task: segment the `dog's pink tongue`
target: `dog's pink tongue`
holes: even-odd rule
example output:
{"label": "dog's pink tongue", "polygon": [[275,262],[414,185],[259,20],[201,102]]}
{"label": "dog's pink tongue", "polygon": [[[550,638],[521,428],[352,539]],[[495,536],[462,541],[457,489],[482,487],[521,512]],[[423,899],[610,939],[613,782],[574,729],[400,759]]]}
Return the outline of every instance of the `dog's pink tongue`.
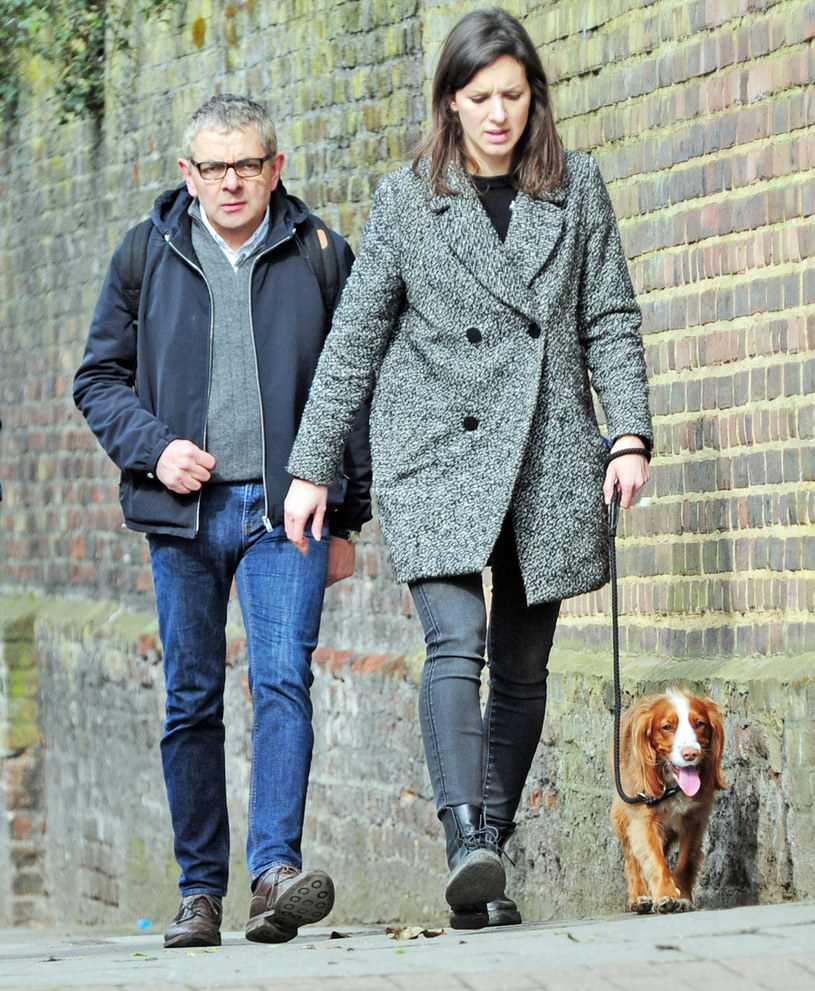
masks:
{"label": "dog's pink tongue", "polygon": [[674,772],[677,778],[679,786],[685,795],[692,797],[698,792],[701,784],[699,770],[694,767],[674,767]]}

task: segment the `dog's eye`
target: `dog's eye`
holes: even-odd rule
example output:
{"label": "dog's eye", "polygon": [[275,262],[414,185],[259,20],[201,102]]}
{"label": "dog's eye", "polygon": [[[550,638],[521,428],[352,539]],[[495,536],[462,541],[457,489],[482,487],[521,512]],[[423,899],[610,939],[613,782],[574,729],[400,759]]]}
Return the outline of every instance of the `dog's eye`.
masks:
{"label": "dog's eye", "polygon": [[695,729],[704,729],[708,724],[702,719],[697,719],[695,723]]}
{"label": "dog's eye", "polygon": [[672,731],[673,727],[671,723],[667,722],[662,725],[662,730],[668,732]]}

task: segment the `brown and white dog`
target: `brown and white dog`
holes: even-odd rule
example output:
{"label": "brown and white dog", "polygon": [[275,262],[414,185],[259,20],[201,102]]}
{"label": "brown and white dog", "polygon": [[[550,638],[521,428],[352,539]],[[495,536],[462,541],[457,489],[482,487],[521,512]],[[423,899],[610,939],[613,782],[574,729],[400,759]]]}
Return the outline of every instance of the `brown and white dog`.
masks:
{"label": "brown and white dog", "polygon": [[[678,788],[677,793],[654,806],[626,804],[616,794],[611,809],[611,821],[623,847],[630,911],[663,913],[692,910],[692,890],[702,865],[702,842],[716,791],[725,788],[721,767],[724,737],[721,714],[710,698],[697,698],[682,690],[671,689],[666,694],[643,697],[630,706],[622,716],[620,728],[620,769],[623,788],[627,795],[661,796],[668,788]],[[666,862],[666,853],[674,843],[678,848],[673,873]]]}

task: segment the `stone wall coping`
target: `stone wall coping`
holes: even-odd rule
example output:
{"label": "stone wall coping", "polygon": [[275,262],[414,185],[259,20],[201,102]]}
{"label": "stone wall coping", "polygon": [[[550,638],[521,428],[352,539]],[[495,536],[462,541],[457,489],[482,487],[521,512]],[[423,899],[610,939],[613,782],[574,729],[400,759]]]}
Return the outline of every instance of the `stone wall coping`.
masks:
{"label": "stone wall coping", "polygon": [[[770,679],[783,684],[794,684],[811,679],[815,664],[815,653],[790,655],[752,655],[735,657],[679,660],[650,655],[634,656],[622,654],[620,663],[622,690],[626,694],[660,690],[669,685],[685,685],[695,691],[709,691],[711,683],[730,683]],[[140,657],[159,649],[156,616],[150,612],[130,609],[114,602],[28,593],[24,594],[0,594],[0,640],[5,639],[10,629],[22,621],[40,620],[80,637],[133,642]],[[424,656],[424,645],[414,645],[404,653],[362,653],[349,649],[321,646],[314,653],[314,664],[333,678],[342,679],[354,675],[404,679],[419,684]],[[606,651],[559,648],[555,644],[550,661],[550,671],[565,675],[575,671],[584,679],[593,677],[610,683],[612,675],[611,648]],[[228,629],[228,653],[232,659],[245,643],[241,629],[230,625]]]}

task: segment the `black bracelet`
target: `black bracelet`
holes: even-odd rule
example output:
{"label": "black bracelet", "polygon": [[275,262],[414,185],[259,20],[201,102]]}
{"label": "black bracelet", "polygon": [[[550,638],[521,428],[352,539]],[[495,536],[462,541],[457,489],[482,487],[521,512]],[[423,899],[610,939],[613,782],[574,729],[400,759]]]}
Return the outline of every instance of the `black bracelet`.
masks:
{"label": "black bracelet", "polygon": [[646,458],[646,461],[650,463],[651,457],[651,453],[647,448],[633,447],[618,450],[611,453],[607,456],[607,465],[609,464],[615,459],[622,456],[633,454],[637,454]]}

